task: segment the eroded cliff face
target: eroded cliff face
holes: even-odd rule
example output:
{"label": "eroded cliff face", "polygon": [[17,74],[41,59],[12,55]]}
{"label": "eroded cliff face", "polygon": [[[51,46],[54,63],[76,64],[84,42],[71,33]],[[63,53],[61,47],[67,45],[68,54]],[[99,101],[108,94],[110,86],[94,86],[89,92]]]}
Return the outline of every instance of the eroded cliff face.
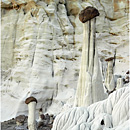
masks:
{"label": "eroded cliff face", "polygon": [[79,73],[81,57],[83,34],[83,27],[81,21],[80,23],[78,13],[84,8],[91,5],[97,8],[101,15],[97,17],[96,30],[97,45],[101,66],[103,81],[105,78],[107,65],[106,58],[113,56],[116,48],[116,59],[114,71],[114,74],[123,76],[128,69],[129,61],[128,62],[129,56],[128,21],[128,0],[119,1],[121,0],[108,1],[102,0],[97,1],[97,0],[56,0],[26,1],[22,0],[16,1],[2,0],[1,13],[2,16],[1,21],[2,24],[1,29],[2,35],[1,39],[2,69],[2,94],[2,120],[7,120],[20,114],[27,114],[27,107],[24,102],[27,96],[32,95],[38,99],[37,110],[41,107],[44,109],[44,112],[48,111],[50,113],[58,113],[64,109],[72,107],[76,90]]}

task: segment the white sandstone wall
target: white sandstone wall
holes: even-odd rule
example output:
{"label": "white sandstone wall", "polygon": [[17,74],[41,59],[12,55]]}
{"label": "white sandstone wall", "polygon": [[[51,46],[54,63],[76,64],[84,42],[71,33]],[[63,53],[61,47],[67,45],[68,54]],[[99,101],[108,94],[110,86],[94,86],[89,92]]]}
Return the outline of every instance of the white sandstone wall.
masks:
{"label": "white sandstone wall", "polygon": [[2,83],[1,91],[2,99],[2,107],[1,111],[2,115],[2,121],[7,120],[20,114],[27,114],[27,107],[24,102],[27,96],[32,95],[38,99],[37,110],[42,106],[45,112],[53,113],[57,113],[72,106],[74,101],[75,91],[76,90],[80,66],[82,42],[83,38],[83,32],[82,23],[79,21],[78,14],[82,9],[89,5],[96,7],[99,11],[100,15],[97,19],[97,31],[96,33],[98,50],[103,72],[103,81],[105,76],[105,72],[107,64],[104,59],[114,55],[115,48],[117,50],[116,65],[115,70],[115,74],[122,75],[128,70],[129,61],[128,60],[129,55],[128,40],[128,5],[127,1],[115,2],[110,1],[106,4],[106,0],[99,0],[101,1],[93,0],[46,0],[36,1],[20,0],[16,1],[12,0],[2,0],[1,9],[2,7],[1,16],[1,32],[2,34],[1,39]]}

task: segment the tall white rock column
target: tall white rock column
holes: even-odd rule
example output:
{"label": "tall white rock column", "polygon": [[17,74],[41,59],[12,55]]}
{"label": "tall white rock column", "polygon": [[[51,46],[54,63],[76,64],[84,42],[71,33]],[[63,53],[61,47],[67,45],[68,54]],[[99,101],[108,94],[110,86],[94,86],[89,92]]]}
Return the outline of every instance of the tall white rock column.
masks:
{"label": "tall white rock column", "polygon": [[113,61],[114,57],[111,57],[105,60],[105,61],[109,62],[108,63],[106,76],[105,81],[105,86],[108,92],[108,94],[109,94],[114,91],[115,87],[114,75],[113,68]]}
{"label": "tall white rock column", "polygon": [[36,106],[37,102],[36,98],[32,97],[28,97],[30,98],[27,98],[25,102],[28,106],[28,129],[31,130],[37,130],[36,126],[36,122],[35,118],[36,120],[35,116]]}
{"label": "tall white rock column", "polygon": [[96,19],[95,17],[99,15],[99,14],[98,10],[92,7],[88,7],[82,11],[81,12],[79,15],[79,18],[80,20],[83,24],[83,43],[82,50],[81,65],[80,69],[79,78],[77,89],[74,106],[88,106],[93,103],[104,99],[106,95],[105,95],[103,87],[101,73],[98,59],[98,55],[96,45],[95,34],[96,36]]}
{"label": "tall white rock column", "polygon": [[123,82],[123,78],[118,78],[117,81],[116,89],[119,89],[123,87],[124,83]]}

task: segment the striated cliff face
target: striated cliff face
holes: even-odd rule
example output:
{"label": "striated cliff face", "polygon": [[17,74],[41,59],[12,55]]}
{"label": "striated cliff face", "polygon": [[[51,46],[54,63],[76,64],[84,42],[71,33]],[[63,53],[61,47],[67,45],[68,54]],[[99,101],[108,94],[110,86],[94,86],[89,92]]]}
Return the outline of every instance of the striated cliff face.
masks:
{"label": "striated cliff face", "polygon": [[106,0],[43,0],[39,1],[19,0],[18,1],[12,0],[2,0],[1,3],[1,22],[2,24],[1,29],[2,35],[1,39],[2,69],[2,87],[1,91],[2,97],[2,121],[7,120],[20,114],[27,114],[27,107],[24,102],[27,96],[31,95],[36,97],[38,99],[37,110],[41,107],[44,109],[44,112],[48,111],[50,113],[59,113],[63,109],[67,109],[73,105],[76,88],[79,75],[83,36],[83,27],[81,21],[80,23],[78,13],[84,8],[90,5],[95,7],[100,11],[100,16],[97,17],[96,30],[97,45],[102,73],[103,82],[106,74],[107,63],[105,59],[113,56],[116,49],[116,59],[115,63],[114,74],[123,76],[128,69],[129,61],[129,52],[128,29],[128,0],[119,1],[121,0],[109,0],[107,3]]}

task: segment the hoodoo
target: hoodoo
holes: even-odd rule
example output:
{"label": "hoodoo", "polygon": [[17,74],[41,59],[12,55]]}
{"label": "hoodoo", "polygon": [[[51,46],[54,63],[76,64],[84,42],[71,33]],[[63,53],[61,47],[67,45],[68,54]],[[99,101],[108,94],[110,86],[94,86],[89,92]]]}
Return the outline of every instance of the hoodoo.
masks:
{"label": "hoodoo", "polygon": [[76,95],[75,102],[74,106],[88,106],[93,103],[104,99],[105,97],[102,81],[102,79],[99,65],[98,56],[96,45],[96,39],[95,41],[96,35],[95,37],[96,31],[96,16],[99,16],[99,13],[97,9],[89,6],[80,12],[79,17],[80,20],[83,24],[83,43],[82,50],[81,65],[80,69],[79,78]]}
{"label": "hoodoo", "polygon": [[33,97],[28,97],[25,101],[25,102],[28,106],[28,129],[31,130],[37,130],[36,125],[35,117],[35,113],[36,109],[37,99]]}
{"label": "hoodoo", "polygon": [[107,58],[105,61],[108,63],[106,76],[105,81],[105,86],[108,92],[108,94],[114,91],[115,87],[114,76],[113,67],[113,63],[114,57],[109,57],[111,58]]}
{"label": "hoodoo", "polygon": [[118,89],[122,88],[124,84],[123,83],[123,78],[118,78],[117,81],[116,89]]}

